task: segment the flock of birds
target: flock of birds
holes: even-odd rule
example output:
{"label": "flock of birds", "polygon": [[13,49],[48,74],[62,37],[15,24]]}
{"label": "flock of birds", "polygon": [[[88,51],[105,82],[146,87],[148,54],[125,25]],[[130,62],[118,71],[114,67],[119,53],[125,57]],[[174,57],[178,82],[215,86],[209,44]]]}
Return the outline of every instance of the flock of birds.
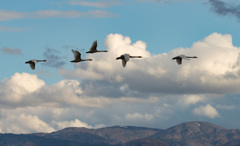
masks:
{"label": "flock of birds", "polygon": [[[124,67],[126,67],[126,65],[130,58],[142,58],[142,56],[131,56],[130,54],[124,53],[126,54],[122,54],[119,58],[118,56],[116,59],[117,60],[121,59],[122,61],[123,68]],[[73,60],[69,62],[79,63],[77,62],[88,61],[92,61],[92,59],[82,59],[81,57],[81,53],[79,51],[75,50],[72,49],[72,51],[74,55],[74,60]],[[173,60],[175,59],[178,64],[181,65],[182,63],[182,59],[189,60],[191,59],[189,58],[198,58],[195,56],[190,56],[181,55],[177,56],[171,59]],[[90,53],[105,52],[109,52],[106,50],[97,50],[97,40],[95,40],[92,45],[89,51],[85,53]],[[39,60],[34,59],[30,60],[24,63],[26,64],[30,64],[31,69],[34,70],[35,68],[35,64],[38,62],[45,62],[48,60]]]}

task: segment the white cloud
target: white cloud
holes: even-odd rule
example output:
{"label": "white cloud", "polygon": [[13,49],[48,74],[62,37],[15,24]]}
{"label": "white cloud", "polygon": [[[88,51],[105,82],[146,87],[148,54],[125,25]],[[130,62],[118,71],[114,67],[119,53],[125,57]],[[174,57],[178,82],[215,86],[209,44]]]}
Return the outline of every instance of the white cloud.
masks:
{"label": "white cloud", "polygon": [[36,75],[32,75],[27,73],[15,73],[10,79],[6,79],[2,82],[11,88],[15,88],[14,87],[18,88],[22,87],[25,91],[29,93],[33,92],[37,90],[43,86],[45,85],[44,81],[39,79],[38,78]]}
{"label": "white cloud", "polygon": [[60,129],[58,130],[70,127],[81,127],[93,129],[94,128],[101,128],[106,126],[103,124],[98,124],[94,126],[88,125],[88,124],[77,119],[73,119],[75,120],[67,121],[59,121],[61,122],[53,121],[52,120],[51,125],[53,125],[53,127],[58,127],[55,129]]}
{"label": "white cloud", "polygon": [[26,73],[16,73],[9,79],[4,79],[0,84],[0,101],[2,106],[21,106],[32,105],[30,106],[39,105],[65,106],[70,105],[88,107],[100,107],[105,106],[110,103],[108,98],[102,97],[97,98],[95,97],[89,98],[83,95],[82,94],[82,90],[79,85],[81,84],[75,80],[63,80],[59,82],[49,86],[45,85],[45,81],[38,79],[37,75],[33,75]]}
{"label": "white cloud", "polygon": [[[106,126],[103,124],[99,124],[97,119],[95,123],[91,121],[97,116],[93,114],[90,109],[71,107],[56,107],[49,105],[46,106],[29,106],[18,108],[7,108],[1,107],[0,112],[0,132],[5,133],[24,133],[47,132],[52,132],[58,130],[60,130],[67,127],[76,127],[97,128],[101,128]],[[78,119],[76,119],[76,117],[87,120],[87,121],[92,123],[93,126],[85,122],[83,122]],[[70,119],[75,119],[73,120],[68,120]]]}
{"label": "white cloud", "polygon": [[129,113],[125,115],[125,119],[127,120],[134,121],[136,122],[140,120],[140,121],[144,120],[147,121],[155,119],[153,118],[155,117],[151,114],[145,113],[147,114],[135,113],[132,114]]}
{"label": "white cloud", "polygon": [[26,133],[38,131],[39,132],[52,132],[56,130],[52,128],[52,127],[45,122],[41,120],[35,115],[27,115],[23,113],[19,115],[12,114],[8,115],[2,115],[0,123],[0,128],[1,132],[8,133]]}
{"label": "white cloud", "polygon": [[[77,71],[67,70],[60,70],[60,74],[69,78],[73,77],[78,78],[85,78],[91,80],[103,80],[107,79],[109,81],[118,81],[116,82],[122,81],[122,75],[124,74],[121,74],[123,70],[121,61],[117,60],[116,59],[116,58],[125,53],[129,53],[132,55],[138,55],[145,57],[145,58],[150,57],[150,53],[146,50],[146,45],[145,43],[141,41],[136,41],[138,42],[132,44],[131,40],[129,37],[125,37],[119,34],[112,34],[108,35],[105,41],[105,45],[108,49],[109,53],[106,53],[90,55],[88,57],[93,59],[95,61],[93,62],[86,63],[87,67],[87,69],[82,67],[85,67],[80,64],[76,66],[79,67],[75,70]],[[133,71],[139,64],[132,64],[141,62],[141,59],[133,59],[128,62],[127,67],[127,73],[130,73],[132,67]]]}
{"label": "white cloud", "polygon": [[72,0],[74,1],[70,1],[69,4],[72,5],[87,6],[91,7],[104,8],[110,7],[115,5],[119,5],[123,4],[121,2],[117,0],[113,1],[112,0],[98,1],[94,2],[90,1],[82,1]]}
{"label": "white cloud", "polygon": [[16,73],[9,79],[4,79],[0,84],[0,99],[3,103],[7,102],[8,103],[14,103],[19,102],[25,98],[27,96],[24,96],[32,93],[36,91],[45,85],[45,82],[39,79],[38,79],[36,75],[32,75],[25,73],[19,74],[21,73]]}
{"label": "white cloud", "polygon": [[[239,72],[240,68],[239,54],[240,48],[232,45],[232,36],[228,34],[225,35],[214,33],[201,40],[196,42],[189,48],[177,48],[167,53],[155,55],[151,55],[146,48],[146,43],[139,41],[132,43],[130,37],[125,37],[119,34],[109,34],[105,40],[105,46],[109,52],[107,53],[91,54],[86,57],[95,60],[84,64],[80,63],[76,65],[76,70],[68,70],[63,69],[58,72],[64,77],[74,79],[78,78],[87,81],[100,81],[108,82],[108,84],[112,86],[120,83],[127,84],[129,89],[136,91],[147,93],[170,93],[168,94],[177,93],[199,94],[212,93],[239,93],[239,89],[237,88],[240,84]],[[115,59],[123,53],[129,53],[132,55],[140,55],[144,57],[141,59],[130,59],[125,69],[122,66],[121,61]],[[190,56],[198,56],[198,59],[192,59],[189,61],[183,60],[183,65],[179,65],[171,58],[183,54]]]}
{"label": "white cloud", "polygon": [[196,103],[202,102],[206,99],[205,98],[204,96],[196,95],[186,95],[182,97],[178,97],[180,98],[179,101],[180,105],[188,106],[194,104],[198,104]]}
{"label": "white cloud", "polygon": [[81,121],[77,119],[70,121],[62,121],[60,122],[52,121],[52,124],[57,126],[57,129],[63,129],[69,127],[79,127],[92,128],[92,126],[88,125],[88,124]]}
{"label": "white cloud", "polygon": [[[91,54],[85,57],[95,60],[88,63],[78,63],[75,70],[67,70],[63,69],[59,70],[63,77],[72,79],[64,79],[52,85],[46,85],[44,81],[38,78],[38,76],[25,73],[17,73],[8,78],[1,81],[0,86],[0,128],[2,132],[13,132],[17,133],[26,132],[34,132],[58,130],[67,126],[82,126],[95,128],[96,127],[118,125],[132,125],[166,128],[180,122],[200,116],[204,116],[213,120],[221,115],[216,109],[225,110],[235,110],[236,105],[232,103],[238,99],[233,98],[230,101],[227,97],[228,104],[233,106],[225,106],[216,98],[211,98],[214,96],[219,97],[232,92],[239,93],[238,87],[240,83],[239,76],[240,65],[239,48],[232,45],[232,40],[231,35],[225,35],[214,33],[201,40],[196,42],[189,48],[178,48],[164,54],[152,55],[147,50],[147,45],[142,41],[132,42],[129,37],[125,37],[119,34],[112,34],[108,35],[105,41],[105,46],[109,52],[105,53]],[[121,61],[115,59],[123,53],[129,53],[133,55],[140,55],[145,58],[139,59],[130,59],[125,69],[122,66]],[[182,65],[178,65],[172,58],[179,54],[194,55],[198,56],[198,59],[187,61],[184,60]],[[30,119],[28,124],[23,123],[24,119]],[[208,104],[205,106],[200,106],[200,104]],[[98,46],[100,51],[103,46]],[[211,105],[206,103],[211,100]]]}
{"label": "white cloud", "polygon": [[[12,85],[22,86],[23,90],[27,90],[23,94],[17,90],[11,92],[22,97],[14,104],[12,104],[14,98],[11,95],[7,96],[2,94],[3,90],[0,90],[1,103],[0,114],[0,128],[1,132],[25,133],[34,132],[49,132],[71,126],[76,127],[99,128],[104,126],[121,125],[129,125],[158,127],[160,121],[162,124],[159,126],[167,125],[169,126],[169,122],[175,114],[179,114],[183,108],[176,105],[178,101],[178,97],[164,95],[164,94],[152,96],[145,94],[146,95],[143,99],[139,96],[125,96],[123,95],[117,98],[98,96],[86,96],[86,89],[81,88],[82,82],[74,80],[64,80],[52,85],[47,85],[35,75],[31,75],[26,73],[15,73],[12,77],[1,82],[1,85],[7,89]],[[200,99],[192,99],[199,96],[192,96],[187,100],[189,104],[196,104],[201,101],[201,103],[205,101]],[[117,90],[125,92],[131,89],[126,85],[121,85]],[[32,87],[27,85],[36,83],[42,83],[38,86]],[[3,98],[8,100],[8,102],[4,101]]]}
{"label": "white cloud", "polygon": [[212,118],[212,119],[220,116],[218,112],[214,107],[209,104],[205,105],[207,106],[201,106],[197,108],[194,109],[193,112],[195,115],[204,116],[211,118]]}
{"label": "white cloud", "polygon": [[40,90],[36,93],[36,97],[44,97],[43,101],[41,102],[46,103],[52,103],[58,106],[68,106],[70,105],[82,107],[101,107],[106,105],[109,104],[109,100],[108,99],[103,97],[95,98],[96,97],[89,98],[82,95],[82,90],[79,86],[80,84],[78,81],[74,80],[63,80],[51,86],[46,86]]}

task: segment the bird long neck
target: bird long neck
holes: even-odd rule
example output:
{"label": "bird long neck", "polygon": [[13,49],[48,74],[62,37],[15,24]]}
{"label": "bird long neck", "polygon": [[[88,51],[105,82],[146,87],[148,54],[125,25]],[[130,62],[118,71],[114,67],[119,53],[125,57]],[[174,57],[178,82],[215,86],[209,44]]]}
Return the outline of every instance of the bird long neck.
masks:
{"label": "bird long neck", "polygon": [[142,58],[142,56],[130,56],[130,58]]}
{"label": "bird long neck", "polygon": [[195,56],[187,56],[187,58],[198,58]]}
{"label": "bird long neck", "polygon": [[80,61],[92,61],[92,59],[83,59]]}
{"label": "bird long neck", "polygon": [[37,60],[37,62],[46,62],[46,60]]}
{"label": "bird long neck", "polygon": [[109,52],[106,50],[100,50],[97,52]]}

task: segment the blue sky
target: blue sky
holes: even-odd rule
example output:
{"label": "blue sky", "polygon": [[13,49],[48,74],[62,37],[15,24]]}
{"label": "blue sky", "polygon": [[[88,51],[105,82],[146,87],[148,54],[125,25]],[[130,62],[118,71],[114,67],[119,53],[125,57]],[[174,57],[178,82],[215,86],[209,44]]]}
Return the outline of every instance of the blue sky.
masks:
{"label": "blue sky", "polygon": [[[231,15],[221,16],[216,14],[209,3],[206,1],[180,1],[176,2],[171,0],[169,1],[152,1],[148,2],[126,1],[116,1],[116,4],[112,2],[107,2],[113,4],[107,8],[76,5],[71,5],[71,1],[29,1],[22,3],[16,5],[16,1],[1,1],[1,9],[9,13],[18,13],[18,15],[27,15],[20,18],[4,18],[10,16],[4,16],[1,26],[8,29],[6,31],[2,30],[1,41],[1,47],[18,48],[22,50],[22,63],[26,60],[39,57],[43,57],[43,53],[46,47],[58,50],[66,55],[66,46],[70,46],[68,52],[68,58],[73,56],[69,50],[76,48],[88,50],[93,40],[98,40],[98,46],[104,48],[104,40],[107,35],[111,33],[119,33],[125,36],[129,36],[134,41],[141,40],[147,43],[147,49],[153,54],[163,53],[178,47],[190,47],[195,42],[202,39],[214,32],[225,34],[231,34],[233,37],[233,45],[239,45],[239,41],[235,38],[239,37],[237,32],[238,26],[238,19]],[[107,12],[111,16],[103,16],[103,18],[96,18],[96,16],[80,16],[73,19],[71,15],[67,16],[51,16],[48,14],[45,16],[36,16],[37,11],[47,11],[65,12],[72,11],[78,12],[103,11]],[[26,64],[20,64],[14,68],[7,68],[2,78],[11,76],[15,71],[26,72]],[[56,80],[51,79],[47,79],[47,83],[52,84],[61,78],[56,76]],[[56,69],[51,72],[55,74]],[[68,67],[72,64],[66,64]]]}
{"label": "blue sky", "polygon": [[[26,0],[19,2],[12,0],[0,0],[0,54],[1,60],[0,107],[0,132],[26,133],[33,132],[49,132],[71,126],[94,128],[117,125],[130,125],[160,128],[166,128],[187,121],[205,121],[228,128],[239,128],[240,119],[236,115],[240,110],[238,106],[239,100],[240,70],[239,66],[240,36],[240,3],[236,0],[118,0],[114,1],[110,0],[87,1],[79,0]],[[143,59],[130,60],[126,68],[121,67],[121,62],[114,59],[124,53],[143,56]],[[92,58],[94,62],[86,62],[75,64],[69,62],[74,58],[71,49],[76,49],[82,53],[83,58]],[[181,54],[198,56],[200,58],[185,61],[179,66],[172,58]],[[91,47],[94,40],[98,41],[98,50],[108,50],[108,53],[88,54],[84,53]],[[48,59],[47,63],[37,63],[35,70],[31,70],[28,64],[24,62],[31,59]],[[27,117],[29,122],[24,122]]]}

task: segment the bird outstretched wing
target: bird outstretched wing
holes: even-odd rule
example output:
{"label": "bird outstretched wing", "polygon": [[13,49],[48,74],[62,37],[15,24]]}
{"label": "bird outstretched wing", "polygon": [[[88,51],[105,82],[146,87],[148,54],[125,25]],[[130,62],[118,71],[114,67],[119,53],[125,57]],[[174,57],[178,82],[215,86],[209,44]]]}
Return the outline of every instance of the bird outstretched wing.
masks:
{"label": "bird outstretched wing", "polygon": [[95,40],[92,45],[90,49],[90,51],[96,51],[97,49],[97,40]]}
{"label": "bird outstretched wing", "polygon": [[128,62],[124,59],[123,58],[122,63],[123,67],[125,67],[127,63]]}
{"label": "bird outstretched wing", "polygon": [[33,62],[29,62],[30,66],[32,69],[33,71],[35,68],[35,63]]}
{"label": "bird outstretched wing", "polygon": [[180,58],[176,58],[176,61],[179,65],[182,64],[182,58],[178,57]]}
{"label": "bird outstretched wing", "polygon": [[73,50],[72,51],[74,54],[75,61],[76,60],[81,58],[81,53],[76,50],[71,49]]}

